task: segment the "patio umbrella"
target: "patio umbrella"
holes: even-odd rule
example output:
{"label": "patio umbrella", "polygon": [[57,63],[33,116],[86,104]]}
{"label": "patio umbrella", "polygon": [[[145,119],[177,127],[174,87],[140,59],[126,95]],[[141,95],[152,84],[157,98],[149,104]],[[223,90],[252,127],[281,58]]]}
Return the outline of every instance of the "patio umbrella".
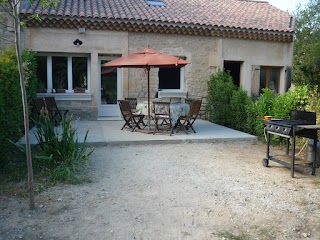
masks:
{"label": "patio umbrella", "polygon": [[150,48],[145,48],[144,50],[135,52],[123,57],[118,58],[102,65],[102,66],[107,67],[116,67],[139,68],[143,68],[147,70],[148,97],[148,128],[150,131],[150,68],[180,68],[188,64],[188,62],[180,58],[164,53],[155,50]]}

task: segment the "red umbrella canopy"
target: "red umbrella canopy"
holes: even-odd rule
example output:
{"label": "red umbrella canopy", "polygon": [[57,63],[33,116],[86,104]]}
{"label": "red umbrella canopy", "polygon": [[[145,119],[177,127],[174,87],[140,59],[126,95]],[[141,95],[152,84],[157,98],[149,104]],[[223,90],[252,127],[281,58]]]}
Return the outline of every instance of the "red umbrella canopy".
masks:
{"label": "red umbrella canopy", "polygon": [[137,68],[152,67],[156,67],[163,68],[168,67],[172,68],[177,67],[179,68],[184,66],[189,63],[188,62],[180,58],[164,53],[155,50],[150,48],[143,49],[145,50],[135,52],[126,56],[118,58],[102,65],[102,66],[107,67],[113,66],[114,67],[120,67]]}
{"label": "red umbrella canopy", "polygon": [[126,56],[118,58],[102,65],[104,67],[116,67],[139,68],[146,68],[147,70],[148,97],[148,128],[150,132],[150,75],[149,77],[151,67],[162,68],[180,68],[188,64],[188,62],[180,58],[164,53],[155,50],[150,48],[146,48],[146,49],[132,53]]}

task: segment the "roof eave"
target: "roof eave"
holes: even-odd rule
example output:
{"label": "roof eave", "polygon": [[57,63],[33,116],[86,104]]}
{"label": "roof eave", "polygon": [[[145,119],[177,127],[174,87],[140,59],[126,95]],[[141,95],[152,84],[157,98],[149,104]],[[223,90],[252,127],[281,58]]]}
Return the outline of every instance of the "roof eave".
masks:
{"label": "roof eave", "polygon": [[[42,21],[38,21],[34,20],[28,21],[28,26],[33,27],[69,28],[73,28],[86,27],[87,29],[100,30],[109,30],[135,32],[147,32],[158,33],[173,34],[196,35],[246,39],[284,42],[293,42],[294,32],[291,28],[287,31],[267,30],[262,29],[240,28],[224,26],[217,26],[183,23],[178,23],[158,21],[147,21],[127,19],[90,18],[45,16],[42,15]],[[26,14],[23,18],[27,18]]]}

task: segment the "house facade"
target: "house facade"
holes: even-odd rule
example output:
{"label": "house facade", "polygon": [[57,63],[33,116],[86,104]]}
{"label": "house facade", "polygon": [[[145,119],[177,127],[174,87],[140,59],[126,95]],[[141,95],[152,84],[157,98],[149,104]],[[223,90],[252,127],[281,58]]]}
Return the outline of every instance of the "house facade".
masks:
{"label": "house facade", "polygon": [[140,101],[147,99],[147,88],[146,73],[143,69],[107,68],[100,67],[103,63],[148,47],[188,60],[190,64],[180,69],[164,69],[152,68],[150,72],[150,89],[152,97],[182,96],[207,97],[207,84],[209,77],[219,69],[228,69],[233,77],[234,83],[244,89],[252,96],[258,96],[262,88],[268,87],[279,94],[286,91],[290,82],[293,51],[294,17],[274,7],[267,2],[244,0],[199,0],[195,1],[177,0],[103,0],[81,1],[61,0],[57,8],[42,9],[37,0],[32,4],[25,0],[21,6],[22,18],[26,19],[32,14],[39,13],[43,21],[27,21],[28,26],[23,32],[24,47],[36,51],[38,64],[39,91],[38,96],[54,96],[61,107],[68,108],[71,113],[84,119],[96,119],[100,117],[111,117],[120,116],[117,100],[135,96]]}

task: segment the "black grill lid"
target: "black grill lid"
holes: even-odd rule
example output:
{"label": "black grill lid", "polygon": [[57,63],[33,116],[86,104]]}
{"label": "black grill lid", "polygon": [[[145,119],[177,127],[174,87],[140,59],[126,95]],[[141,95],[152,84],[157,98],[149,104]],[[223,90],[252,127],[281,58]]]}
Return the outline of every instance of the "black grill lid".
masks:
{"label": "black grill lid", "polygon": [[291,120],[295,120],[304,121],[304,123],[299,123],[302,124],[316,124],[316,114],[315,112],[311,112],[298,110],[292,110],[290,113],[290,118]]}

